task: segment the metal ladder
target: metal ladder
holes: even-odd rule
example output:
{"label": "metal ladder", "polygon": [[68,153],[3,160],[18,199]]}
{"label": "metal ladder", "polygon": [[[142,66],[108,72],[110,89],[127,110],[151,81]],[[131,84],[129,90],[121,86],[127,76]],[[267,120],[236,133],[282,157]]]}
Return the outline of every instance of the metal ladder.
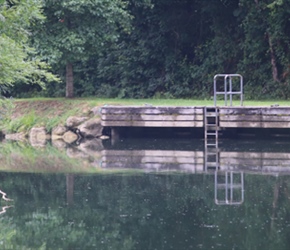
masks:
{"label": "metal ladder", "polygon": [[[243,172],[235,172],[231,171],[229,172],[225,171],[224,176],[218,175],[218,171],[216,171],[215,174],[215,203],[218,205],[239,205],[243,203],[244,201],[244,177]],[[222,179],[222,181],[218,180]]]}
{"label": "metal ladder", "polygon": [[[241,205],[244,201],[244,177],[243,172],[235,172],[231,171],[221,172],[220,159],[220,154],[218,146],[218,141],[220,128],[219,119],[219,109],[217,106],[217,95],[223,95],[224,99],[224,105],[227,106],[228,96],[230,100],[230,106],[233,106],[233,95],[240,95],[240,105],[243,106],[243,77],[238,74],[219,74],[214,76],[214,107],[204,107],[204,136],[205,142],[204,167],[205,172],[211,171],[215,171],[215,203],[218,205]],[[217,85],[217,81],[219,77],[223,78],[224,87],[224,91],[218,91]],[[233,88],[233,78],[239,78],[239,90],[234,92]],[[222,179],[222,181],[218,180]]]}
{"label": "metal ladder", "polygon": [[204,110],[204,130],[205,136],[204,134],[205,142],[205,156],[204,163],[205,171],[215,170],[219,169],[219,153],[218,144],[219,122],[219,112],[217,107],[205,107]]}

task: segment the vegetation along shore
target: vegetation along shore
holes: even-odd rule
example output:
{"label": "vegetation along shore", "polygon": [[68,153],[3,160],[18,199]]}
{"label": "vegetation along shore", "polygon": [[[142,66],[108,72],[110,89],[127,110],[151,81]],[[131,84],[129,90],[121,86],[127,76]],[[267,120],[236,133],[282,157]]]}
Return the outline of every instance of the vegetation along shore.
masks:
{"label": "vegetation along shore", "polygon": [[[77,99],[53,98],[44,98],[38,99],[34,99],[3,99],[1,102],[1,134],[8,139],[21,139],[28,138],[31,131],[37,132],[41,131],[43,137],[51,136],[53,130],[59,135],[67,132],[67,128],[77,134],[80,125],[86,122],[86,126],[94,127],[92,132],[83,132],[83,136],[96,137],[103,135],[101,129],[92,124],[100,124],[100,111],[103,105],[125,105],[142,106],[150,104],[156,106],[213,106],[212,100],[158,99],[129,99],[125,100],[117,99],[99,99],[95,98]],[[269,106],[274,105],[285,106],[289,106],[288,101],[247,101],[243,104],[247,106]],[[77,140],[77,136],[73,136],[73,139],[68,139],[73,141]],[[57,133],[56,128],[60,129]]]}

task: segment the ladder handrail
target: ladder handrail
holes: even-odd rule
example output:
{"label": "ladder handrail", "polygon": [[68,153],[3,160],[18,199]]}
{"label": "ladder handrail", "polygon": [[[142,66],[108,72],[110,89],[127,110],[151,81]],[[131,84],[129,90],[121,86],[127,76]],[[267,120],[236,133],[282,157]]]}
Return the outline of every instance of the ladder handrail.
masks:
{"label": "ladder handrail", "polygon": [[[240,105],[243,106],[243,76],[239,74],[218,74],[214,76],[214,106],[216,106],[217,102],[217,95],[220,94],[224,95],[225,106],[227,106],[227,102],[228,94],[230,97],[230,106],[232,106],[232,96],[233,94],[237,94],[240,95]],[[238,91],[232,91],[232,79],[234,77],[236,77],[240,78],[240,90]],[[224,91],[217,91],[217,80],[219,77],[223,77],[224,79]],[[229,91],[228,88],[228,82],[229,84]]]}
{"label": "ladder handrail", "polygon": [[[218,182],[218,171],[216,171],[215,174],[215,203],[218,205],[239,205],[243,203],[244,201],[244,173],[242,172],[236,172],[232,171],[228,172],[225,172],[225,183],[219,183]],[[225,195],[224,200],[222,200],[218,199],[218,188],[219,184],[223,187],[219,189],[225,189]],[[233,193],[234,189],[240,189],[241,191],[241,196],[240,200],[236,200],[234,199],[234,195]],[[233,179],[233,174],[240,174],[241,178],[240,179],[240,183],[235,183]],[[230,177],[230,181],[228,181],[228,177]],[[230,175],[230,176],[227,175],[231,174]]]}

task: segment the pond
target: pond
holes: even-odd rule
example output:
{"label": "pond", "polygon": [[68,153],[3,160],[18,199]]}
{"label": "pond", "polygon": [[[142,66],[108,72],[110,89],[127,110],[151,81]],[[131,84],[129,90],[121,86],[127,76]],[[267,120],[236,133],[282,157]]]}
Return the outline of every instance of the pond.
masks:
{"label": "pond", "polygon": [[206,165],[209,159],[202,140],[138,139],[125,139],[112,144],[107,141],[91,141],[69,148],[52,145],[37,147],[17,142],[2,142],[0,157],[0,188],[2,197],[0,211],[0,249],[112,249],[125,250],[174,249],[178,250],[187,249],[290,249],[290,143],[286,141],[246,141],[222,140],[215,156],[217,163],[216,167]]}

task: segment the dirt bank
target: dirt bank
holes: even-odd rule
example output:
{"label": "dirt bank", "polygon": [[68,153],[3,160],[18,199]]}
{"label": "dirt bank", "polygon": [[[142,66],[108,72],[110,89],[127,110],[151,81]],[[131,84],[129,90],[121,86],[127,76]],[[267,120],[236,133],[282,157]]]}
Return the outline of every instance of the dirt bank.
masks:
{"label": "dirt bank", "polygon": [[65,100],[67,99],[61,100],[52,100],[22,100],[13,102],[14,106],[12,113],[12,119],[18,118],[26,115],[29,113],[33,112],[36,116],[41,117],[60,117],[65,115],[69,112],[71,112],[71,115],[76,115],[78,112],[83,114],[89,112],[91,108],[98,104],[91,101],[82,101],[77,99]]}

